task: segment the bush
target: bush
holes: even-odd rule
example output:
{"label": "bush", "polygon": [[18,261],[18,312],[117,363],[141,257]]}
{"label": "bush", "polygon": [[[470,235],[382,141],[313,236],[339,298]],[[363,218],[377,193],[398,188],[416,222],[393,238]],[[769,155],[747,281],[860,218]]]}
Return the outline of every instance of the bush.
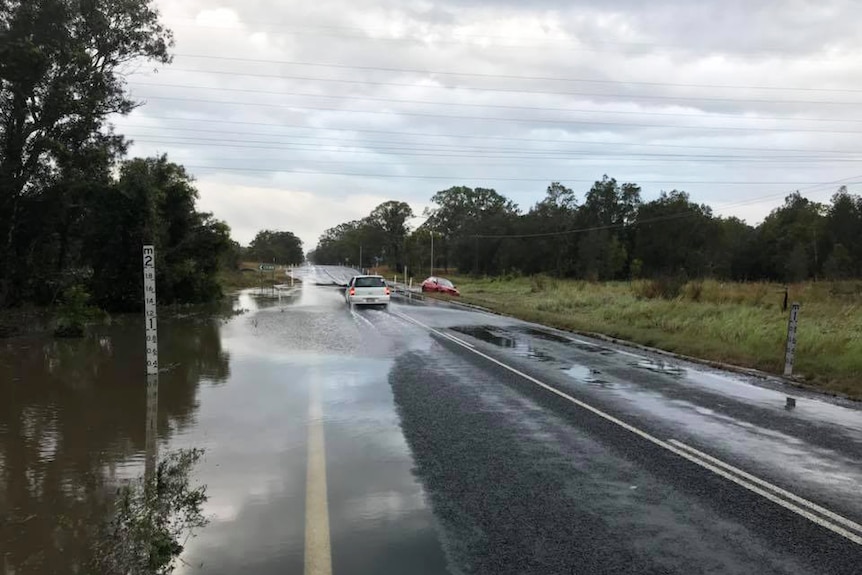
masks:
{"label": "bush", "polygon": [[539,293],[549,289],[556,287],[556,280],[543,274],[538,274],[540,275],[531,276],[530,281],[530,293]]}
{"label": "bush", "polygon": [[[633,291],[637,297],[644,299],[664,299],[668,300],[677,299],[682,293],[687,280],[680,276],[665,276],[656,279],[633,282],[632,287]],[[700,290],[702,293],[702,283]]]}
{"label": "bush", "polygon": [[57,316],[57,323],[54,333],[56,337],[67,337],[72,338],[83,337],[86,324],[98,316],[98,310],[89,305],[90,295],[81,285],[72,285],[64,294],[62,303],[58,309]]}
{"label": "bush", "polygon": [[700,302],[702,298],[704,290],[704,284],[702,280],[698,280],[696,281],[690,282],[685,285],[684,288],[685,297],[691,301],[696,302]]}
{"label": "bush", "polygon": [[190,488],[190,473],[204,452],[199,448],[169,453],[158,465],[153,477],[143,477],[120,488],[115,506],[115,514],[99,541],[96,550],[96,573],[165,575],[173,572],[176,561],[183,550],[183,544],[193,532],[209,523],[202,513],[202,508],[207,499],[205,486]]}

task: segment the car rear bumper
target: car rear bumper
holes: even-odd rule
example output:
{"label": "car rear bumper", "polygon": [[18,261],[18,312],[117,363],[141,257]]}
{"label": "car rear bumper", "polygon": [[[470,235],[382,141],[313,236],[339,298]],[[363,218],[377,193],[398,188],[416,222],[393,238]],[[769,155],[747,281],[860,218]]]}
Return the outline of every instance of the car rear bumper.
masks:
{"label": "car rear bumper", "polygon": [[348,296],[348,303],[355,305],[386,305],[390,303],[391,296]]}

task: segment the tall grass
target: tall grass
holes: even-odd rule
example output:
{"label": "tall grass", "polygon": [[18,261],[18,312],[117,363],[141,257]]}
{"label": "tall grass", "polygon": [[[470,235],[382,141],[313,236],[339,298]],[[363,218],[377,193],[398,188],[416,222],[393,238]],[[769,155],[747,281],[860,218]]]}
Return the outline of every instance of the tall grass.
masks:
{"label": "tall grass", "polygon": [[764,283],[740,283],[711,280],[675,283],[671,280],[595,283],[535,276],[531,278],[485,279],[456,278],[464,300],[524,319],[562,328],[603,334],[687,355],[778,373],[782,372],[788,313],[783,308],[786,286],[788,291],[788,303],[797,302],[801,304],[795,371],[803,382],[827,390],[846,394],[862,399],[862,282],[824,282],[783,285]]}

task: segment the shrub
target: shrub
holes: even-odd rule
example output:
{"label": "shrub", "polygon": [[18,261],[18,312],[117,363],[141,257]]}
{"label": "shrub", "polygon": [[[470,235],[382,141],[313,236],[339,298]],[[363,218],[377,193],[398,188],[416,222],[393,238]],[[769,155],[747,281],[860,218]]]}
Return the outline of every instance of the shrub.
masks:
{"label": "shrub", "polygon": [[704,290],[704,284],[702,280],[698,280],[691,282],[687,283],[684,287],[685,297],[691,301],[696,302],[700,302],[702,298]]}
{"label": "shrub", "polygon": [[[632,289],[636,296],[645,299],[664,299],[668,300],[677,299],[682,293],[687,280],[680,276],[664,276],[651,280],[640,281],[632,283]],[[702,291],[702,284],[700,290]]]}
{"label": "shrub", "polygon": [[544,274],[538,274],[540,275],[531,276],[530,281],[530,293],[539,293],[556,287],[556,280]]}
{"label": "shrub", "polygon": [[183,542],[198,529],[209,523],[202,513],[202,508],[207,499],[206,486],[190,487],[190,473],[204,452],[199,449],[173,451],[160,461],[152,477],[144,477],[129,483],[119,489],[115,506],[115,514],[96,545],[96,572],[102,573],[162,575],[172,573],[177,559],[183,550]]}
{"label": "shrub", "polygon": [[96,318],[99,310],[89,305],[90,295],[81,285],[74,285],[65,291],[62,302],[57,311],[57,324],[54,332],[56,337],[83,337],[86,324]]}

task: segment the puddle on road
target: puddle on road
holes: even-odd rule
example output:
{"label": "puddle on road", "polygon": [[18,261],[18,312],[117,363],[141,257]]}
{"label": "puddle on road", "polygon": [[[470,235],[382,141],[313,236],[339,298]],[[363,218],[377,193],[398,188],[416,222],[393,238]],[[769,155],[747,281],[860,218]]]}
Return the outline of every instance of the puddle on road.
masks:
{"label": "puddle on road", "polygon": [[491,330],[494,328],[482,326],[457,326],[450,329],[495,345],[499,347],[508,348],[516,348],[516,339]]}
{"label": "puddle on road", "polygon": [[524,333],[535,338],[566,344],[572,344],[572,339],[546,331],[529,327],[521,330]]}
{"label": "puddle on road", "polygon": [[635,367],[648,370],[657,373],[665,374],[680,378],[687,377],[689,370],[673,363],[659,360],[653,361],[646,359],[632,364]]}
{"label": "puddle on road", "polygon": [[594,384],[603,387],[609,386],[609,382],[601,377],[601,373],[599,370],[580,365],[574,365],[574,366],[566,368],[561,371],[577,381],[590,384]]}
{"label": "puddle on road", "polygon": [[556,361],[556,358],[541,350],[531,347],[527,350],[526,357],[542,362],[551,362]]}

